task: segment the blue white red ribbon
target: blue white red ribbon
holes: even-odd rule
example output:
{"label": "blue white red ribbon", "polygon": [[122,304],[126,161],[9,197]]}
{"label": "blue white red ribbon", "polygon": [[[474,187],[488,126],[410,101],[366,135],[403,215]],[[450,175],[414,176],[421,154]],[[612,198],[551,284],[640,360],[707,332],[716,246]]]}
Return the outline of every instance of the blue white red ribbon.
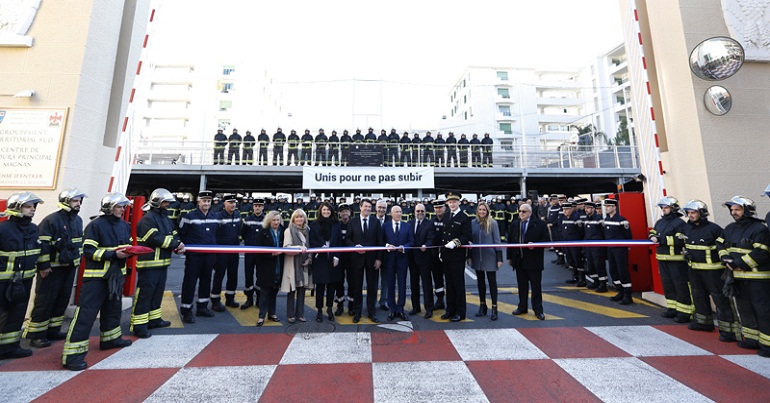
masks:
{"label": "blue white red ribbon", "polygon": [[[514,248],[554,248],[577,247],[648,247],[659,245],[648,240],[624,240],[620,241],[602,240],[595,241],[571,241],[549,242],[518,244],[485,244],[463,245],[459,248],[470,249],[475,248],[499,248],[503,249]],[[191,245],[185,245],[186,252],[205,253],[271,253],[280,252],[287,253],[298,252],[299,248],[290,248],[255,246]],[[308,248],[306,253],[354,253],[376,251],[398,251],[400,247],[370,246],[361,247],[342,247]],[[403,247],[407,250],[420,250],[422,246]],[[425,248],[430,249],[440,248],[444,246],[431,246]]]}

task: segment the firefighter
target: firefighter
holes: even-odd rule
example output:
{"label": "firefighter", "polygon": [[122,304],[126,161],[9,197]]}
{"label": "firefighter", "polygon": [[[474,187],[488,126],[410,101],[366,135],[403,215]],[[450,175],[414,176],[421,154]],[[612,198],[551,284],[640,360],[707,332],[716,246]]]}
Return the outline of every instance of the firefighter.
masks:
{"label": "firefighter", "polygon": [[[180,204],[180,211],[179,222],[185,217],[192,211],[195,209],[195,204],[190,201],[190,197],[189,193],[185,193],[182,198],[182,202]],[[174,223],[177,224],[179,223]]]}
{"label": "firefighter", "polygon": [[291,130],[290,134],[287,140],[288,152],[286,160],[286,165],[299,165],[300,162],[299,157],[299,153],[300,137],[297,135],[296,130]]}
{"label": "firefighter", "polygon": [[171,219],[175,226],[179,219],[181,208],[181,202],[174,196],[172,200],[168,205],[167,210],[168,217]]}
{"label": "firefighter", "polygon": [[[243,165],[253,165],[254,161],[253,154],[253,150],[256,140],[250,131],[246,131],[246,134],[243,138],[242,161]],[[265,151],[265,160],[267,159],[266,154],[266,148]]]}
{"label": "firefighter", "polygon": [[383,159],[383,166],[385,166],[387,161],[389,160],[389,156],[388,137],[386,129],[382,129],[380,134],[377,138],[377,143],[382,151]]}
{"label": "firefighter", "polygon": [[226,160],[226,164],[230,165],[233,161],[235,166],[240,164],[240,149],[242,138],[239,133],[238,135],[238,130],[234,128],[231,135],[228,138],[228,145],[229,143],[228,151],[228,155]]}
{"label": "firefighter", "polygon": [[[214,313],[207,308],[210,298],[211,275],[215,260],[215,255],[210,253],[194,252],[187,252],[185,256],[185,268],[182,286],[180,310],[183,323],[193,324],[197,321],[191,307],[194,299],[196,285],[198,285],[197,315],[203,317],[213,317]],[[181,241],[189,245],[216,245],[216,234],[219,223],[214,212],[210,212],[213,193],[207,190],[199,191],[196,208],[180,221],[179,232]]]}
{"label": "firefighter", "polygon": [[672,318],[678,323],[689,323],[693,310],[688,281],[688,269],[682,253],[684,241],[675,235],[683,233],[686,223],[680,218],[683,214],[677,199],[673,197],[667,196],[661,199],[657,205],[661,210],[662,216],[655,224],[649,235],[650,240],[659,244],[656,249],[656,257],[667,306],[666,310],[660,315],[666,318]]}
{"label": "firefighter", "polygon": [[[288,162],[288,157],[286,161],[284,160],[283,149],[286,142],[286,135],[282,132],[282,128],[278,127],[277,132],[273,134],[272,138],[273,146],[273,165],[278,166],[280,160],[280,165],[284,165],[285,162]],[[291,147],[288,154],[291,155]]]}
{"label": "firefighter", "polygon": [[[609,263],[609,269],[617,294],[609,299],[618,302],[622,305],[628,305],[633,303],[632,294],[632,284],[630,274],[628,267],[628,247],[607,247],[607,255]],[[617,200],[613,199],[605,199],[603,203],[605,208],[606,214],[603,225],[604,236],[606,240],[628,240],[632,239],[632,235],[629,222],[617,212],[618,204]]]}
{"label": "firefighter", "polygon": [[58,210],[45,217],[39,226],[40,240],[49,247],[50,274],[38,273],[36,281],[36,293],[31,318],[25,329],[25,338],[31,339],[31,345],[38,348],[50,346],[52,340],[65,340],[66,334],[61,329],[66,309],[68,307],[74,280],[80,261],[83,239],[83,222],[79,214],[85,193],[76,188],[68,188],[59,194]]}
{"label": "firefighter", "polygon": [[[562,209],[557,196],[554,194],[549,197],[549,202],[548,213],[546,219],[547,225],[552,242],[556,242],[560,241],[558,221],[561,214],[563,215]],[[563,249],[559,248],[554,250],[557,256],[556,260],[550,262],[559,265],[563,265],[566,263]]]}
{"label": "firefighter", "polygon": [[[266,130],[263,128],[257,138],[258,152],[257,165],[269,165],[268,153],[268,149],[270,142],[270,137],[266,134]],[[281,152],[282,155],[282,149]]]}
{"label": "firefighter", "polygon": [[685,245],[685,258],[690,268],[690,285],[694,307],[693,322],[688,325],[689,330],[712,332],[714,330],[713,313],[709,296],[716,307],[717,321],[721,340],[727,342],[736,341],[736,336],[740,336],[740,326],[736,320],[731,302],[722,292],[725,283],[721,278],[725,267],[720,259],[717,248],[717,243],[723,236],[723,229],[718,225],[708,220],[709,211],[705,203],[699,200],[691,200],[682,207],[687,214],[688,220],[680,237],[684,239]]}
{"label": "firefighter", "polygon": [[[237,287],[237,280],[239,261],[239,254],[235,253],[221,253],[216,255],[211,292],[212,309],[216,312],[224,312],[226,307],[221,304],[221,292],[222,282],[226,274],[227,280],[225,286],[225,306],[236,308],[241,304],[235,302],[235,295]],[[225,194],[223,198],[224,209],[216,217],[219,221],[219,226],[216,232],[216,245],[239,245],[242,222],[240,215],[236,208],[237,197],[233,194]]]}
{"label": "firefighter", "polygon": [[[444,301],[445,291],[445,275],[443,263],[440,257],[439,249],[434,248],[432,251],[430,265],[433,277],[434,292],[436,296],[436,300],[434,304],[434,310],[443,310],[447,308]],[[442,239],[436,237],[442,237],[444,232],[444,217],[446,210],[446,198],[442,196],[431,203],[435,214],[428,219],[433,225],[434,239]],[[428,295],[423,298],[428,298]]]}
{"label": "firefighter", "polygon": [[478,138],[478,134],[474,133],[469,143],[470,144],[471,158],[471,166],[475,168],[477,167],[481,167],[481,160],[482,162],[481,153],[482,147],[481,142]]}
{"label": "firefighter", "polygon": [[446,160],[445,156],[446,152],[446,140],[443,138],[441,133],[437,133],[437,137],[434,142],[435,152],[434,150],[435,166],[438,167],[442,167],[446,166]]}
{"label": "firefighter", "polygon": [[349,159],[350,153],[350,145],[353,141],[349,134],[348,130],[343,130],[343,134],[340,138],[341,158],[341,166],[348,166]]}
{"label": "firefighter", "polygon": [[[723,204],[729,208],[734,222],[726,226],[722,241],[717,242],[720,258],[734,278],[733,291],[737,311],[741,322],[743,338],[738,344],[740,348],[759,349],[758,354],[763,357],[770,357],[770,232],[760,219],[756,218],[756,207],[752,199],[740,196],[735,196]],[[740,340],[740,334],[736,333],[736,338]]]}
{"label": "firefighter", "polygon": [[377,137],[374,133],[373,131],[374,129],[370,127],[367,133],[364,137],[363,142],[367,144],[375,144],[377,141]]}
{"label": "firefighter", "polygon": [[406,130],[400,139],[399,138],[400,157],[398,161],[398,166],[408,167],[412,166],[412,150],[411,140],[408,136],[408,132]]}
{"label": "firefighter", "polygon": [[508,229],[507,220],[507,207],[502,198],[498,197],[489,205],[491,212],[490,210],[491,218],[497,222],[499,230],[501,234],[507,234]]}
{"label": "firefighter", "polygon": [[307,128],[301,138],[300,157],[300,163],[305,166],[312,165],[312,148],[314,139]]}
{"label": "firefighter", "polygon": [[[265,216],[263,213],[264,207],[264,199],[256,198],[252,205],[252,213],[243,219],[243,223],[241,229],[241,236],[245,246],[257,246],[260,232]],[[256,278],[258,259],[258,254],[250,253],[246,253],[244,259],[244,275],[245,279],[244,292],[246,299],[245,303],[240,306],[241,309],[246,309],[252,306],[256,306],[255,302],[259,301],[260,293]]]}
{"label": "firefighter", "polygon": [[225,148],[227,144],[227,136],[224,134],[222,129],[218,129],[214,137],[214,154],[213,158],[214,162],[214,165],[220,165],[224,164],[225,159],[224,154]]}
{"label": "firefighter", "polygon": [[38,204],[44,202],[32,192],[19,192],[11,195],[7,201],[5,213],[10,219],[0,223],[0,359],[24,358],[32,355],[32,350],[20,348],[21,331],[29,300],[33,279],[37,273],[44,278],[52,274],[48,248],[38,237],[38,228],[32,221]]}
{"label": "firefighter", "polygon": [[454,132],[449,132],[446,141],[446,168],[451,166],[456,167],[458,166],[457,154],[456,149],[457,140],[454,136]]}
{"label": "firefighter", "polygon": [[131,340],[121,338],[122,332],[120,324],[122,305],[122,293],[126,272],[126,260],[130,255],[122,249],[131,245],[131,226],[121,218],[126,209],[131,203],[123,194],[114,192],[106,195],[101,199],[99,216],[86,226],[83,244],[83,255],[85,259],[85,270],[83,274],[83,281],[78,300],[79,306],[75,312],[63,349],[62,364],[65,368],[75,371],[84,370],[87,366],[85,359],[89,346],[89,335],[98,314],[100,319],[100,350],[128,347],[132,344]]}
{"label": "firefighter", "polygon": [[390,133],[387,140],[389,153],[385,165],[388,166],[396,166],[399,162],[399,146],[400,138],[397,133],[396,129],[391,129]]}
{"label": "firefighter", "polygon": [[337,166],[341,165],[339,157],[340,144],[340,140],[335,130],[333,130],[331,135],[328,140],[328,157],[327,162],[329,166]]}
{"label": "firefighter", "polygon": [[418,167],[422,166],[420,157],[421,153],[422,141],[418,133],[414,133],[413,140],[412,138],[411,143],[412,157],[411,155],[412,162],[412,166]]}
{"label": "firefighter", "polygon": [[[560,217],[559,224],[559,231],[561,239],[565,241],[573,241],[582,240],[584,236],[580,214],[573,203],[567,202],[561,205],[563,213]],[[578,247],[569,247],[564,248],[567,264],[572,274],[572,278],[566,281],[567,284],[574,284],[578,287],[585,287],[586,285],[582,248]]]}
{"label": "firefighter", "polygon": [[468,167],[468,152],[470,144],[466,136],[467,135],[462,132],[460,140],[457,141],[457,148],[459,156],[459,163],[460,167]]}
{"label": "firefighter", "polygon": [[137,228],[138,245],[149,247],[155,250],[154,254],[140,255],[137,259],[136,265],[138,274],[137,285],[131,317],[131,330],[136,337],[143,338],[148,338],[152,336],[150,329],[168,327],[171,323],[162,319],[161,304],[165,287],[168,268],[171,263],[171,252],[184,253],[184,244],[180,241],[172,221],[168,215],[167,209],[170,202],[175,197],[169,191],[163,188],[157,188],[151,194],[148,201],[142,208],[146,213],[138,223]]}
{"label": "firefighter", "polygon": [[484,137],[481,141],[482,161],[482,166],[486,168],[491,168],[493,165],[493,159],[492,155],[493,151],[493,141],[490,137],[490,133],[485,133]]}
{"label": "firefighter", "polygon": [[327,147],[328,139],[324,132],[325,131],[321,128],[316,136],[314,140],[315,144],[315,166],[325,166],[328,164]]}
{"label": "firefighter", "polygon": [[[599,293],[607,292],[606,248],[602,247],[584,247],[585,262],[587,271],[587,288],[594,290]],[[587,241],[599,241],[604,240],[602,215],[596,211],[596,203],[586,201],[584,208],[585,215],[581,219],[583,226],[584,239]]]}
{"label": "firefighter", "polygon": [[434,166],[436,162],[434,151],[434,139],[431,135],[431,132],[426,132],[426,133],[422,140],[422,162],[421,166],[430,167]]}

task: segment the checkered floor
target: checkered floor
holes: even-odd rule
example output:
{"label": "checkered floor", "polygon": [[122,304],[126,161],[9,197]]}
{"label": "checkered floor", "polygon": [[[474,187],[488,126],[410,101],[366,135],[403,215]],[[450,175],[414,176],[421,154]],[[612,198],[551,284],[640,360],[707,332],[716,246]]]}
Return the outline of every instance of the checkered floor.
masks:
{"label": "checkered floor", "polygon": [[376,331],[369,333],[344,333],[156,335],[122,350],[98,351],[98,339],[92,338],[87,370],[76,374],[60,367],[61,342],[37,351],[31,358],[0,362],[0,386],[3,402],[52,401],[203,401],[207,402],[274,401],[396,402],[417,401],[468,402],[481,401],[719,401],[770,401],[770,361],[731,343],[719,343],[716,333],[689,332],[684,326],[666,325],[658,326],[629,326],[453,330],[416,332]]}

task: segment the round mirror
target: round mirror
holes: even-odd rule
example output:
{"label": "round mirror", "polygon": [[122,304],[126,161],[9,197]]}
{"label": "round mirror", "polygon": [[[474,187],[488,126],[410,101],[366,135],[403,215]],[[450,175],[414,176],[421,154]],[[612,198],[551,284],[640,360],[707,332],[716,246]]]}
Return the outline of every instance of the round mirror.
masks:
{"label": "round mirror", "polygon": [[740,69],[743,64],[745,55],[743,47],[736,40],[726,37],[714,37],[704,41],[695,47],[690,56],[690,66],[693,73],[701,79],[713,81],[726,79],[732,76]]}
{"label": "round mirror", "polygon": [[704,97],[704,103],[708,111],[715,115],[724,115],[730,111],[732,104],[732,97],[728,90],[720,86],[712,86],[706,90]]}

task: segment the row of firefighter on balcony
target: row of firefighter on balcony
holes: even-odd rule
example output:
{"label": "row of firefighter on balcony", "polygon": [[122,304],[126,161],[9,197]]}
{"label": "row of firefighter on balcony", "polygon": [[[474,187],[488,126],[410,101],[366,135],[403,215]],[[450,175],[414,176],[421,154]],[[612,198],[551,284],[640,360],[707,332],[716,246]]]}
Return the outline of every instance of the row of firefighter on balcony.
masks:
{"label": "row of firefighter on balcony", "polygon": [[[493,140],[487,132],[481,139],[474,133],[470,141],[463,132],[458,140],[453,132],[449,132],[446,139],[438,132],[435,139],[428,130],[421,138],[419,133],[413,133],[412,138],[406,130],[400,138],[395,128],[389,134],[383,129],[378,137],[370,127],[365,135],[358,128],[352,136],[344,129],[340,137],[335,129],[327,136],[322,127],[314,137],[307,128],[301,138],[294,129],[287,137],[280,128],[270,137],[263,128],[256,138],[248,131],[242,137],[235,128],[228,137],[220,128],[214,138],[214,165],[271,165],[268,152],[272,146],[272,165],[319,166],[348,166],[351,144],[374,144],[382,146],[383,158],[383,166],[466,167],[492,167]],[[256,147],[257,157],[253,158]]]}

